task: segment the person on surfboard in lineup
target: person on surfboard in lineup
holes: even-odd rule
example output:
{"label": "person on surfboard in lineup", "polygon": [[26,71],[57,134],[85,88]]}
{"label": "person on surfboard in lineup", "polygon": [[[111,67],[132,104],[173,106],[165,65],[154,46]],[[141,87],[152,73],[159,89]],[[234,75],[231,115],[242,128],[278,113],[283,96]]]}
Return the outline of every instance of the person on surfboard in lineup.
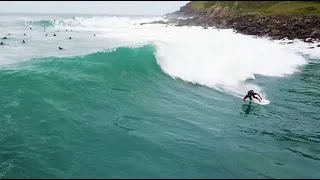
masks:
{"label": "person on surfboard in lineup", "polygon": [[[243,99],[244,102],[247,102],[245,101],[247,97],[248,98],[251,100],[252,100],[252,97],[259,100],[260,103],[262,99],[262,97],[257,93],[256,93],[252,90],[250,90],[250,92],[249,90],[247,94]],[[256,95],[257,95],[261,98],[260,99],[255,96]]]}

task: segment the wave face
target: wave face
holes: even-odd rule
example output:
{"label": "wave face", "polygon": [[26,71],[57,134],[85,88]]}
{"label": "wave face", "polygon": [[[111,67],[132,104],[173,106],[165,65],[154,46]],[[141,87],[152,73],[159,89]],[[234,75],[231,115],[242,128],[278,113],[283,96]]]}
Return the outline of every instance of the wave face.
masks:
{"label": "wave face", "polygon": [[44,27],[42,26],[49,27],[54,26],[54,21],[50,20],[41,20],[39,21],[34,21],[33,24],[37,26],[41,26]]}

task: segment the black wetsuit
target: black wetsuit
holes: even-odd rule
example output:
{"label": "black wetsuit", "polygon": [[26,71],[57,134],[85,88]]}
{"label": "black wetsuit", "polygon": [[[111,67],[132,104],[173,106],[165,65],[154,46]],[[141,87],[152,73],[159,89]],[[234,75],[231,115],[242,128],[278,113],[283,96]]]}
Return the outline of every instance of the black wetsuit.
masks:
{"label": "black wetsuit", "polygon": [[252,97],[258,99],[259,101],[261,100],[254,95],[259,95],[257,93],[253,93],[249,91],[245,97],[244,96],[244,101],[246,98],[250,98],[248,99],[252,100]]}

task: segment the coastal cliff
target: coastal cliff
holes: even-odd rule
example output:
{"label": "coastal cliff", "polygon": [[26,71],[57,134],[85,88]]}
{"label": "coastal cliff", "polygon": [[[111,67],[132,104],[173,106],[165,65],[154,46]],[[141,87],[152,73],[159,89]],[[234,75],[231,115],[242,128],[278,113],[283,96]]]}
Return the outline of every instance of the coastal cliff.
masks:
{"label": "coastal cliff", "polygon": [[[222,29],[231,28],[240,33],[250,35],[263,36],[267,36],[273,39],[301,39],[307,42],[319,41],[320,37],[320,1],[191,1],[177,11],[164,15],[165,18],[169,19],[167,22],[163,21],[153,22],[151,23],[173,24],[177,26],[191,26],[214,27]],[[186,19],[177,19],[182,17]]]}

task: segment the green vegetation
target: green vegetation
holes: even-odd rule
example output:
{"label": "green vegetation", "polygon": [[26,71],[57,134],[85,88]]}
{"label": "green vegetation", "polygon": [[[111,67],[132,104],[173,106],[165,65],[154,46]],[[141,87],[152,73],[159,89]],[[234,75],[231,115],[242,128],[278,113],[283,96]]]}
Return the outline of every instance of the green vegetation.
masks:
{"label": "green vegetation", "polygon": [[[191,1],[193,2],[191,4],[194,9],[198,10],[203,9],[208,9],[214,5],[218,3],[223,7],[235,8],[234,11],[235,15],[250,14],[273,15],[281,14],[296,15],[302,15],[311,14],[320,15],[320,1]],[[235,7],[236,2],[238,3]]]}

